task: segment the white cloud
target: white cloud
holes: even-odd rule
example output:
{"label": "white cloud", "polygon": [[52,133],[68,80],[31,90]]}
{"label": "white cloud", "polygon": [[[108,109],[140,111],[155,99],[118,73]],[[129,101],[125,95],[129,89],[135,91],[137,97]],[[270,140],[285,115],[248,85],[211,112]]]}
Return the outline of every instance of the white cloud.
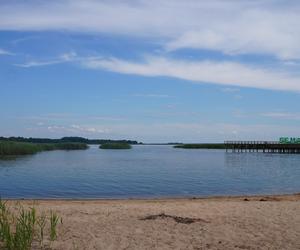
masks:
{"label": "white cloud", "polygon": [[[197,61],[177,60],[160,57],[148,57],[144,62],[133,62],[115,58],[87,57],[81,57],[72,51],[53,58],[42,60],[31,60],[17,66],[26,68],[74,62],[88,68],[107,70],[120,73],[147,76],[168,76],[196,82],[216,83],[216,84],[277,90],[300,91],[300,77],[296,68],[300,59],[300,14],[300,3],[296,1],[280,1],[256,0],[252,1],[218,0],[205,1],[189,0],[185,1],[175,0],[158,1],[134,0],[130,1],[82,0],[64,0],[42,1],[30,0],[25,3],[14,1],[8,1],[0,4],[0,30],[59,30],[80,32],[103,33],[149,38],[158,43],[167,51],[190,48],[215,50],[229,55],[242,54],[268,54],[283,60],[282,70],[264,68],[260,62],[256,60],[257,67],[229,61]],[[0,54],[6,52],[0,49]],[[155,94],[151,97],[160,97]],[[235,97],[240,98],[240,94]]]}
{"label": "white cloud", "polygon": [[145,76],[164,76],[173,77],[200,83],[214,83],[224,85],[230,85],[240,87],[251,87],[255,88],[277,90],[300,91],[300,76],[296,76],[274,69],[264,69],[232,62],[198,61],[194,61],[174,60],[161,57],[149,57],[143,62],[139,63],[122,60],[114,58],[102,59],[87,59],[81,62],[84,67],[95,69],[102,69],[125,74],[133,74]]}
{"label": "white cloud", "polygon": [[7,1],[1,3],[0,14],[0,30],[66,30],[80,32],[99,32],[142,37],[151,37],[161,42],[167,50],[174,50],[182,48],[195,48],[216,50],[228,54],[270,54],[282,59],[300,59],[300,30],[299,26],[300,20],[300,1],[271,1],[265,0],[257,1],[213,0],[207,1],[189,0],[185,1],[177,0],[167,0],[163,1],[157,0],[150,1],[142,0],[123,1],[89,0],[66,0],[38,1],[32,0],[27,2]]}
{"label": "white cloud", "polygon": [[166,46],[168,50],[174,50],[182,48],[192,48],[218,50],[228,55],[243,54],[265,54],[274,55],[281,59],[300,59],[300,49],[298,45],[300,41],[300,36],[293,34],[300,31],[296,23],[299,22],[299,15],[295,12],[291,10],[287,11],[273,11],[254,9],[237,12],[232,18],[222,24],[221,22],[214,22],[205,27],[185,32],[176,39],[170,42]]}
{"label": "white cloud", "polygon": [[[79,56],[74,52],[69,52],[61,55],[55,59],[46,61],[29,61],[22,64],[15,64],[15,66],[23,67],[27,68],[44,66],[65,63],[76,63],[83,67],[92,69],[105,70],[125,74],[132,74],[151,77],[162,76],[172,77],[199,83],[211,83],[223,85],[229,85],[234,87],[224,87],[220,91],[232,93],[241,91],[238,87],[246,87],[275,90],[300,91],[300,75],[292,74],[285,70],[281,70],[269,68],[265,68],[257,66],[228,61],[212,61],[208,60],[196,61],[178,60],[156,56],[145,56],[144,61],[134,62],[112,57],[106,58],[100,56],[88,57],[83,57]],[[159,98],[167,98],[171,96],[164,94],[136,94],[133,96]],[[236,95],[235,99],[241,99],[242,95]]]}

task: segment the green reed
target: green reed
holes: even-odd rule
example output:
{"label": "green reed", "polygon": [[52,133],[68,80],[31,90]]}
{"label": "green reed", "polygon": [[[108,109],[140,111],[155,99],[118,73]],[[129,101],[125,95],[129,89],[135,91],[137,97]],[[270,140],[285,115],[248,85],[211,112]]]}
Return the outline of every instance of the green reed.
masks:
{"label": "green reed", "polygon": [[38,152],[44,151],[57,150],[74,150],[87,149],[89,145],[82,143],[34,143],[20,142],[4,141],[0,141],[0,156],[22,155],[34,154]]}
{"label": "green reed", "polygon": [[[0,200],[0,249],[15,250],[27,250],[31,249],[33,245],[39,242],[41,247],[43,248],[44,244],[43,245],[44,240],[46,223],[46,215],[44,214],[38,216],[35,207],[27,209],[21,206],[18,210],[13,212],[8,208],[6,203]],[[57,237],[57,227],[59,219],[58,215],[52,212],[51,211],[49,218],[49,237],[50,241],[54,241]]]}
{"label": "green reed", "polygon": [[57,214],[52,211],[51,210],[50,217],[50,237],[51,241],[52,241],[56,240],[57,236],[57,230],[56,232],[57,225],[59,221],[59,218]]}

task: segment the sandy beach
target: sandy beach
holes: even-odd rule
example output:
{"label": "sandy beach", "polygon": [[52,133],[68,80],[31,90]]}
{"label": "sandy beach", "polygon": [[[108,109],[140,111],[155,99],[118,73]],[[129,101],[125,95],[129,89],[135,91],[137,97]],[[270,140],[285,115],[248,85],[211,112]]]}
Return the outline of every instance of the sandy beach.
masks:
{"label": "sandy beach", "polygon": [[26,206],[33,205],[40,211],[55,210],[62,218],[64,223],[58,226],[58,239],[52,245],[52,249],[193,249],[300,249],[300,193],[295,195],[238,197],[222,197],[190,199],[127,200],[39,200],[9,201],[9,205],[13,205],[19,202]]}

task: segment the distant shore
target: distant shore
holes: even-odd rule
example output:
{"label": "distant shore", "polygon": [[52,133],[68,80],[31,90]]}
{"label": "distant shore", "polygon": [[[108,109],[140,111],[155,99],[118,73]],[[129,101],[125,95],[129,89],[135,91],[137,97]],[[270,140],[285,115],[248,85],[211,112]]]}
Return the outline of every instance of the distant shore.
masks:
{"label": "distant shore", "polygon": [[38,211],[55,210],[63,219],[63,224],[59,226],[59,233],[58,240],[52,244],[52,249],[177,249],[299,249],[300,243],[300,194],[290,194],[292,195],[244,196],[233,196],[197,198],[143,199],[111,200],[54,200],[8,200],[9,205],[20,203],[26,206],[35,206]]}

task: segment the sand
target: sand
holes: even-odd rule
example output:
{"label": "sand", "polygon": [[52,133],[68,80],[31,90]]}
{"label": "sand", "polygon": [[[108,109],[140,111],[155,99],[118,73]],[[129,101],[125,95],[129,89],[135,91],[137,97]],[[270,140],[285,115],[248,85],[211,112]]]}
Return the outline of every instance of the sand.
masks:
{"label": "sand", "polygon": [[[51,245],[52,249],[103,249],[107,250],[112,249],[300,249],[300,194],[282,196],[228,197],[192,199],[129,200],[52,200],[20,201],[25,206],[34,204],[39,211],[46,210],[55,210],[63,219],[63,224],[58,227],[59,238]],[[8,203],[15,204],[15,200]]]}

